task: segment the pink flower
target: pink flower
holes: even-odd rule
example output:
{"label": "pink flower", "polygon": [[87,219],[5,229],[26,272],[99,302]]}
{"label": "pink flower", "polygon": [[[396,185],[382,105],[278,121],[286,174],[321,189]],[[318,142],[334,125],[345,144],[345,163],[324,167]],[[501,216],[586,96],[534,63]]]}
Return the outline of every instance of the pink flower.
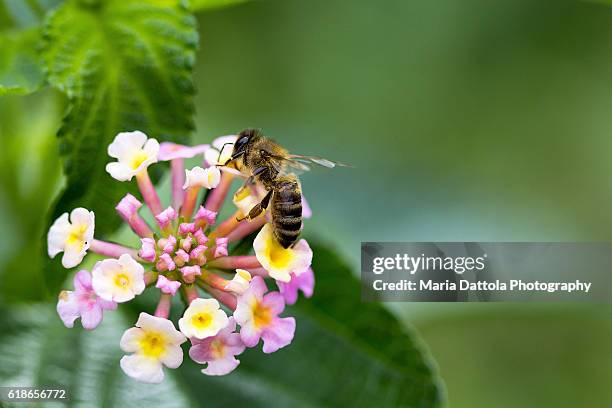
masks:
{"label": "pink flower", "polygon": [[222,256],[226,256],[228,255],[228,251],[227,247],[228,243],[228,238],[224,237],[218,237],[215,242],[216,246],[213,257],[214,256],[216,258]]}
{"label": "pink flower", "polygon": [[184,236],[189,233],[194,233],[196,229],[195,224],[193,223],[181,223],[179,226],[179,234],[183,236]]}
{"label": "pink flower", "polygon": [[170,207],[168,207],[160,213],[155,216],[156,219],[161,228],[167,228],[173,220],[177,218],[177,213],[174,208]]}
{"label": "pink flower", "polygon": [[139,209],[142,205],[142,203],[132,195],[128,193],[120,201],[115,208],[116,210],[125,221],[128,221],[137,214]]}
{"label": "pink flower", "polygon": [[181,272],[186,283],[193,283],[195,280],[195,276],[199,276],[201,275],[201,271],[200,266],[196,265],[192,265],[194,266],[185,266],[181,268],[180,269]]}
{"label": "pink flower", "polygon": [[312,268],[309,268],[298,275],[292,272],[291,275],[291,280],[287,283],[276,281],[278,287],[285,300],[286,304],[291,305],[296,303],[298,296],[298,290],[301,290],[306,298],[310,298],[312,295],[314,290],[315,278]]}
{"label": "pink flower", "polygon": [[170,254],[174,252],[177,242],[176,238],[172,235],[169,235],[166,240],[164,244],[162,249],[165,253]]}
{"label": "pink flower", "polygon": [[190,258],[188,253],[183,250],[184,249],[179,249],[175,254],[174,260],[175,264],[179,267],[181,267],[186,263],[188,262]]}
{"label": "pink flower", "polygon": [[188,252],[191,250],[192,246],[193,240],[191,236],[189,236],[184,239],[181,240],[180,245],[182,249]]}
{"label": "pink flower", "polygon": [[161,161],[167,161],[177,159],[191,158],[199,154],[203,154],[211,148],[207,144],[190,147],[169,142],[161,142],[158,154],[158,159]]}
{"label": "pink flower", "polygon": [[156,285],[156,288],[158,288],[164,293],[174,296],[176,292],[181,285],[180,281],[174,281],[167,279],[164,275],[159,275]]}
{"label": "pink flower", "polygon": [[213,211],[207,209],[202,206],[201,205],[195,216],[196,225],[197,224],[207,224],[212,225],[216,222],[217,212]]}
{"label": "pink flower", "polygon": [[190,258],[200,265],[204,264],[206,262],[206,258],[204,254],[207,248],[207,247],[203,245],[199,245],[194,249],[192,250],[190,254]]}
{"label": "pink flower", "polygon": [[281,318],[277,316],[284,310],[285,304],[283,297],[279,292],[272,292],[265,295],[267,288],[263,278],[255,276],[246,292],[238,298],[237,307],[234,313],[234,318],[241,327],[240,333],[243,343],[248,347],[255,347],[261,338],[263,342],[263,353],[271,353],[291,343],[295,332],[295,319],[291,317]]}
{"label": "pink flower", "polygon": [[193,237],[195,238],[199,245],[205,245],[208,241],[208,239],[201,228],[199,228],[194,234],[193,232]]}
{"label": "pink flower", "polygon": [[159,271],[165,271],[169,270],[171,271],[175,269],[176,265],[170,255],[166,253],[164,253],[158,258],[160,258],[156,265],[156,269]]}
{"label": "pink flower", "polygon": [[201,371],[207,375],[224,375],[229,373],[235,369],[240,363],[235,357],[243,352],[245,348],[239,333],[234,332],[236,328],[236,323],[233,317],[230,317],[227,326],[218,332],[215,336],[203,339],[191,338],[192,346],[189,351],[190,357],[196,362],[202,364],[208,363],[207,367]]}
{"label": "pink flower", "polygon": [[151,238],[141,238],[141,248],[138,254],[140,258],[148,262],[154,262],[156,258],[155,241]]}
{"label": "pink flower", "polygon": [[80,316],[82,325],[86,329],[91,330],[98,326],[103,318],[103,310],[115,310],[117,306],[116,302],[104,300],[97,296],[93,289],[91,277],[90,273],[86,270],[80,270],[75,276],[73,282],[75,291],[62,291],[59,296],[59,300],[57,304],[57,311],[61,319],[66,327],[72,328],[76,319]]}

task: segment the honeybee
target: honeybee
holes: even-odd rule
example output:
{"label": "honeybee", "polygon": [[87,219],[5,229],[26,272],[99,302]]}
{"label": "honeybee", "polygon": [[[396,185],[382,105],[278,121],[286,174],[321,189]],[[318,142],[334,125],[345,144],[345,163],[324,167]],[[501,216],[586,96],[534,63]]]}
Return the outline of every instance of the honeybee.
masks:
{"label": "honeybee", "polygon": [[249,211],[243,219],[251,220],[262,214],[269,206],[271,210],[271,218],[274,235],[276,239],[282,247],[287,248],[292,246],[296,242],[302,227],[302,199],[301,186],[297,174],[311,169],[309,164],[314,164],[328,168],[347,165],[317,157],[290,154],[287,150],[271,139],[264,136],[259,129],[246,129],[239,133],[233,147],[231,156],[222,166],[232,167],[239,171],[247,178],[242,189],[254,183],[259,183],[267,192],[263,199]]}

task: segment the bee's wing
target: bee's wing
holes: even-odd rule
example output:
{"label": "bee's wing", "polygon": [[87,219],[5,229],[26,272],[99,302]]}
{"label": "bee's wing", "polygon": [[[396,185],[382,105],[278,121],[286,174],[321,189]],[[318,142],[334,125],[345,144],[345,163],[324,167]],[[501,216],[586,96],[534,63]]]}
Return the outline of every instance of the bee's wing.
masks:
{"label": "bee's wing", "polygon": [[283,175],[293,174],[298,175],[310,170],[311,170],[311,164],[315,164],[327,168],[333,168],[337,166],[346,167],[352,167],[343,163],[333,161],[319,157],[298,155],[289,155],[288,157],[272,156],[280,162],[276,167],[280,174]]}
{"label": "bee's wing", "polygon": [[274,156],[278,163],[274,163],[274,166],[281,176],[289,175],[290,174],[299,175],[311,169],[310,166],[295,160],[278,156]]}
{"label": "bee's wing", "polygon": [[291,154],[288,160],[294,163],[300,163],[301,165],[305,165],[305,163],[312,164],[316,164],[320,166],[328,168],[341,167],[352,167],[349,165],[344,163],[332,161],[324,158],[313,156],[309,156]]}

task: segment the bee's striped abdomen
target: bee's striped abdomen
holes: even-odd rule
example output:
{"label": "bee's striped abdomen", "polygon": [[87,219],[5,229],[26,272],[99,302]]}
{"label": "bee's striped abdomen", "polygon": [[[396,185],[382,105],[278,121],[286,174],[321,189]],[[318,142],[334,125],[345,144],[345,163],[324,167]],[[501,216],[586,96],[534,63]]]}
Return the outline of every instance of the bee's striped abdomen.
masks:
{"label": "bee's striped abdomen", "polygon": [[300,184],[296,176],[290,175],[284,177],[280,177],[275,180],[274,191],[271,204],[272,208],[272,221],[274,228],[274,234],[280,244],[285,248],[287,248],[297,241],[302,225],[302,201]]}

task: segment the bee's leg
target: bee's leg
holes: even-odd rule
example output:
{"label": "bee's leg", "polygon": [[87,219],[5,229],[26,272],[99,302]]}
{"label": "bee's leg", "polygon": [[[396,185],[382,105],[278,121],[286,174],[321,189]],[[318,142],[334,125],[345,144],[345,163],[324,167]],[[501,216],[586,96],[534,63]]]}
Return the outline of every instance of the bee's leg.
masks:
{"label": "bee's leg", "polygon": [[265,167],[258,167],[260,168],[256,168],[253,172],[252,175],[247,178],[242,186],[236,191],[235,196],[240,195],[243,191],[246,188],[251,185],[255,183],[255,176],[259,175],[260,174],[268,168]]}
{"label": "bee's leg", "polygon": [[258,216],[264,212],[267,208],[269,204],[273,192],[271,189],[262,200],[262,201],[253,207],[245,217],[241,218],[237,218],[238,222],[242,221],[246,219],[250,221]]}

